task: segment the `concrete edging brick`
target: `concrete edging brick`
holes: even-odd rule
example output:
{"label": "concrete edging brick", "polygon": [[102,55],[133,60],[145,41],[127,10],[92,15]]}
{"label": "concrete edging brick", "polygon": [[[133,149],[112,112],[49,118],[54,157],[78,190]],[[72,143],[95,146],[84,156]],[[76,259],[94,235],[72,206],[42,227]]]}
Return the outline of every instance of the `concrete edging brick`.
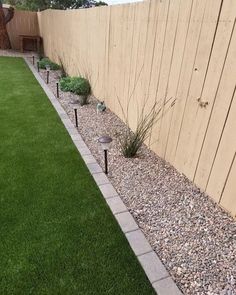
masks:
{"label": "concrete edging brick", "polygon": [[88,169],[92,175],[104,198],[116,219],[127,239],[132,249],[139,261],[154,289],[158,295],[180,295],[182,294],[157,255],[152,249],[149,243],[142,232],[139,228],[136,222],[121,199],[113,186],[92,154],[75,127],[69,118],[67,114],[60,104],[57,99],[44,81],[31,63],[25,58],[24,59],[26,63],[41,86],[51,102],[68,132],[77,149],[80,153]]}

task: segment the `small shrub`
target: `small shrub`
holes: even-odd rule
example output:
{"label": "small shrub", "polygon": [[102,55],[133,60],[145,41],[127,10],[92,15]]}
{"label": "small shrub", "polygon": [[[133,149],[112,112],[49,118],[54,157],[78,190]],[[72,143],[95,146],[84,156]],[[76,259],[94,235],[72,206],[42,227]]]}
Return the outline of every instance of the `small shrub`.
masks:
{"label": "small shrub", "polygon": [[46,65],[49,65],[51,70],[59,70],[60,68],[61,67],[57,64],[51,61],[49,60],[51,59],[45,58],[44,58],[40,60],[39,63],[39,68],[42,69],[46,69]]}
{"label": "small shrub", "polygon": [[60,89],[63,91],[69,91],[78,95],[81,96],[80,101],[81,105],[87,104],[87,99],[88,97],[91,93],[91,87],[89,82],[87,79],[80,77],[65,77],[60,80]]}
{"label": "small shrub", "polygon": [[71,79],[71,90],[72,92],[82,96],[87,96],[91,94],[91,89],[89,81],[87,79],[80,77],[75,77]]}
{"label": "small shrub", "polygon": [[65,92],[67,92],[71,91],[71,85],[70,87],[71,77],[63,77],[65,78],[61,78],[59,84],[60,82],[60,89]]}

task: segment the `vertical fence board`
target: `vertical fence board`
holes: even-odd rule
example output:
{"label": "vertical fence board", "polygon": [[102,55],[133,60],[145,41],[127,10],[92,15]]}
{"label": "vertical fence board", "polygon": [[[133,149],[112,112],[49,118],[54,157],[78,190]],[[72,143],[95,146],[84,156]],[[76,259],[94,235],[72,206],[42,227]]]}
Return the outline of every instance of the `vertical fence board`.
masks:
{"label": "vertical fence board", "polygon": [[236,204],[235,200],[236,190],[235,182],[236,168],[236,153],[234,156],[234,159],[229,173],[227,181],[225,185],[225,188],[223,192],[222,197],[220,204],[225,208],[228,208],[229,212],[235,217],[236,217]]}
{"label": "vertical fence board", "polygon": [[152,72],[154,53],[157,36],[158,16],[160,7],[159,2],[160,1],[151,0],[153,1],[150,1],[149,17],[147,27],[146,46],[145,44],[144,56],[142,74],[142,78],[140,82],[139,88],[142,89],[143,93],[143,97],[142,104],[146,111],[150,111],[151,108],[153,103],[153,100],[149,93],[150,81]]}
{"label": "vertical fence board", "polygon": [[[219,147],[214,163],[210,176],[210,178],[206,190],[217,202],[221,202],[222,193],[230,170],[232,165],[233,159],[235,157],[236,147],[236,138],[235,134],[236,122],[236,93],[235,93],[229,114],[226,123],[220,143]],[[225,192],[224,194],[224,198],[227,198]],[[228,207],[228,210],[231,210],[231,207]],[[235,174],[234,177],[235,180]],[[235,186],[235,181],[234,184]]]}
{"label": "vertical fence board", "polygon": [[235,76],[231,74],[235,71],[236,67],[236,29],[234,29],[234,33],[232,38],[221,81],[216,97],[214,106],[210,120],[207,130],[201,153],[199,157],[199,161],[196,170],[195,180],[196,184],[205,189],[211,172],[211,168],[218,150],[218,146],[220,142],[221,138],[230,108],[236,85]]}
{"label": "vertical fence board", "polygon": [[[132,92],[131,103],[128,111],[129,115],[130,122],[135,128],[138,118],[142,112],[145,105],[145,99],[140,100],[139,97],[144,97],[145,94],[143,84],[146,83],[146,78],[144,75],[144,69],[146,61],[145,58],[145,54],[147,43],[148,33],[150,18],[150,14],[151,2],[148,6],[144,1],[143,3],[139,3],[139,14],[138,19],[140,20],[139,31],[138,42],[138,46],[136,61],[134,80],[133,88]],[[134,108],[131,106],[133,105],[137,106]]]}

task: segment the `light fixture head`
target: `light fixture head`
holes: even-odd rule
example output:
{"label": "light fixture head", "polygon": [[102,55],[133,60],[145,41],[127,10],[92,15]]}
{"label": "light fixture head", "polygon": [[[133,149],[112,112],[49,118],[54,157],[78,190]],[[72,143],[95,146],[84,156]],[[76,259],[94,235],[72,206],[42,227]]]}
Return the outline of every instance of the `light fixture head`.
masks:
{"label": "light fixture head", "polygon": [[48,65],[45,65],[46,70],[49,71],[50,71],[50,65],[46,64]]}
{"label": "light fixture head", "polygon": [[112,138],[106,135],[102,136],[98,139],[99,144],[100,142],[103,150],[108,150],[110,146],[111,141],[112,143]]}

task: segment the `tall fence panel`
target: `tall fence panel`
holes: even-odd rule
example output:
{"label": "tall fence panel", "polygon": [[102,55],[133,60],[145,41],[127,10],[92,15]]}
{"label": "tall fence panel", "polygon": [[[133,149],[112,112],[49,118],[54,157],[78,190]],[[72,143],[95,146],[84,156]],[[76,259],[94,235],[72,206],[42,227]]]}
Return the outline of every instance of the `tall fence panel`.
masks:
{"label": "tall fence panel", "polygon": [[36,12],[23,11],[15,10],[14,16],[12,20],[7,24],[7,28],[12,47],[12,48],[16,50],[20,49],[19,35],[39,35],[39,30],[37,14]]}
{"label": "tall fence panel", "polygon": [[153,127],[151,136],[146,142],[152,150],[172,164],[203,189],[216,201],[235,216],[236,212],[236,162],[235,158],[236,148],[236,96],[235,92],[236,82],[235,76],[236,62],[236,30],[235,26],[236,0],[152,0],[142,2],[122,5],[76,10],[63,11],[49,10],[38,13],[40,33],[44,40],[45,54],[58,63],[61,59],[69,75],[81,74],[89,77],[95,96],[102,100],[122,119],[124,119],[120,103],[125,111],[128,107],[131,128],[135,129],[140,111],[144,108],[147,113],[157,101],[161,106],[170,99],[176,100],[173,107],[168,104],[163,107],[160,119]]}

